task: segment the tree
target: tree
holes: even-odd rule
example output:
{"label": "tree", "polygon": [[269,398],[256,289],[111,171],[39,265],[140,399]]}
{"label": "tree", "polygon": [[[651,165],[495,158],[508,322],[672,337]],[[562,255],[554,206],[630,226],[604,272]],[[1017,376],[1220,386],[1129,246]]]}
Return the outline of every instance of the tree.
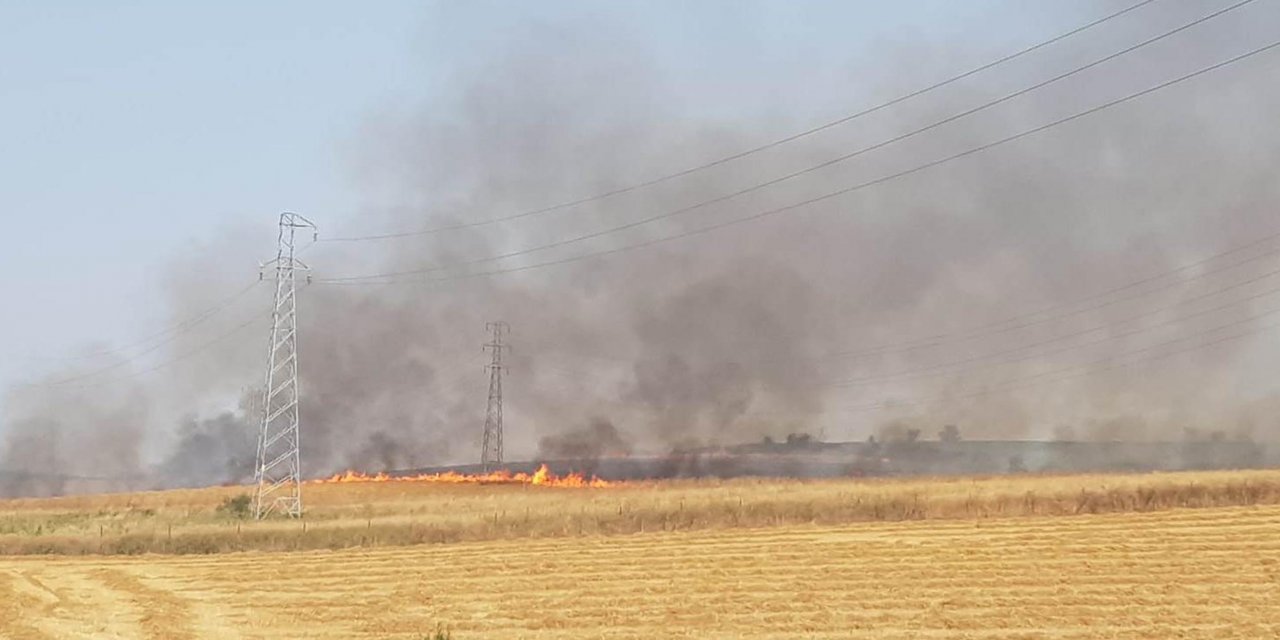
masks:
{"label": "tree", "polygon": [[940,441],[950,443],[959,442],[961,439],[960,432],[957,426],[953,424],[947,424],[939,432],[938,436]]}

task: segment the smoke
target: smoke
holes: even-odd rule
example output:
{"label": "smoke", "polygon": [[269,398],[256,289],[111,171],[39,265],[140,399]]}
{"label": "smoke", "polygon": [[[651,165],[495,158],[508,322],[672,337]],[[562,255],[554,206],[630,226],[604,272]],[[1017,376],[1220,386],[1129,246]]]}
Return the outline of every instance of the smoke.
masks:
{"label": "smoke", "polygon": [[0,495],[57,495],[69,491],[134,489],[146,486],[142,450],[150,404],[146,390],[139,387],[106,389],[87,389],[70,396],[36,388],[11,393],[6,403],[4,439],[0,449]]}
{"label": "smoke", "polygon": [[538,446],[538,457],[543,459],[562,460],[592,460],[607,456],[626,456],[632,453],[632,447],[628,440],[614,425],[604,418],[594,418],[588,425],[561,433],[547,436],[540,439]]}
{"label": "smoke", "polygon": [[805,413],[822,409],[820,381],[814,359],[822,353],[824,336],[814,330],[819,303],[806,281],[787,267],[760,260],[745,260],[738,272],[704,278],[654,299],[640,300],[634,309],[632,324],[640,355],[633,367],[633,386],[625,398],[634,402],[649,416],[647,431],[670,443],[682,436],[724,441],[751,435],[733,432],[752,408],[771,407]]}
{"label": "smoke", "polygon": [[63,438],[59,423],[40,420],[27,420],[13,424],[10,428],[4,447],[2,462],[3,474],[0,478],[0,495],[35,496],[62,495],[70,479],[57,472],[66,467],[60,451]]}
{"label": "smoke", "polygon": [[[1265,374],[1280,354],[1266,332],[1179,354],[1181,348],[1263,326],[1247,318],[1280,307],[1278,299],[1247,297],[1277,286],[1270,258],[1216,271],[1227,258],[1084,305],[1058,306],[1226,250],[1274,231],[1280,137],[1273,125],[1280,89],[1259,80],[1263,61],[1245,64],[963,160],[778,215],[636,249],[577,259],[721,224],[894,173],[1076,112],[1235,53],[1257,15],[1225,16],[1196,37],[1147,51],[896,145],[736,198],[603,236],[491,262],[442,268],[571,238],[716,198],[900,134],[1138,41],[1190,15],[1185,7],[1152,22],[1130,21],[820,135],[650,188],[496,224],[368,242],[322,242],[305,254],[317,282],[299,293],[305,466],[309,474],[475,461],[486,400],[485,321],[504,320],[512,326],[505,401],[508,458],[614,450],[624,442],[611,425],[627,425],[627,449],[664,452],[687,442],[726,444],[803,431],[830,440],[958,425],[968,439],[1176,440],[1193,426],[1274,439],[1280,432],[1260,407],[1275,404]],[[786,95],[732,117],[682,109],[682,90],[618,24],[589,23],[547,34],[535,28],[451,79],[423,108],[373,113],[344,149],[369,208],[356,219],[320,219],[321,238],[472,224],[619,188],[748,148],[813,124],[761,113],[848,113],[956,72],[955,60],[990,60],[1005,45],[955,53],[945,41],[893,42],[870,60],[835,65],[846,83],[814,88],[814,96]],[[144,429],[168,484],[227,482],[244,477],[242,443],[254,420],[220,413],[239,388],[260,378],[266,327],[261,322],[131,394],[127,404],[33,397],[6,420],[5,471],[37,468],[84,475],[143,471]],[[189,318],[253,272],[236,268],[272,254],[273,230],[233,228],[170,271],[174,318]],[[265,288],[171,348],[178,355],[267,305]],[[389,285],[324,285],[330,277],[434,269]],[[1072,25],[1105,10],[1081,4],[1061,18]],[[1278,242],[1233,257],[1263,256]],[[6,492],[57,491],[25,485]],[[586,431],[558,431],[596,419]]]}
{"label": "smoke", "polygon": [[253,479],[256,436],[256,423],[242,414],[225,412],[214,417],[201,420],[192,417],[179,427],[178,440],[168,457],[159,466],[158,471],[164,486],[205,486],[229,483],[244,483]]}

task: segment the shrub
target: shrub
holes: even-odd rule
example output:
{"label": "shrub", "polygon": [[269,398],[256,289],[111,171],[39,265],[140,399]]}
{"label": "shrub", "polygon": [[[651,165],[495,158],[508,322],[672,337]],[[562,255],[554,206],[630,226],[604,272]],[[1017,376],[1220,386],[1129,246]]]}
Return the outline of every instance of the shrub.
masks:
{"label": "shrub", "polygon": [[227,497],[217,509],[218,512],[230,515],[235,518],[244,519],[249,516],[252,499],[250,495],[246,494],[240,494],[233,497]]}

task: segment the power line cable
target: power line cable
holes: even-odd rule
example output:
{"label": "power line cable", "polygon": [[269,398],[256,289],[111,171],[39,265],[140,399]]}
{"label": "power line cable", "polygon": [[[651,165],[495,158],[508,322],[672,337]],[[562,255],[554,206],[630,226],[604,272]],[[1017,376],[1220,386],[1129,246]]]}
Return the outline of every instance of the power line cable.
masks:
{"label": "power line cable", "polygon": [[[969,331],[953,335],[943,334],[934,344],[960,344],[982,338],[1058,321],[1126,302],[1135,300],[1247,264],[1275,256],[1280,252],[1280,248],[1273,248],[1260,254],[1198,273],[1131,295],[1109,300],[1100,295],[1087,296],[1072,303],[1059,304],[1046,309],[1065,309],[1081,302],[1103,301],[1062,314],[1058,314],[1016,324],[1008,324],[1012,319],[981,325]],[[1158,277],[1148,278],[1104,292],[1108,295],[1131,289],[1140,284],[1148,284],[1159,279],[1185,271],[1190,267],[1204,265],[1208,260],[1202,260],[1169,271]],[[1046,310],[1014,317],[1014,319],[1032,317]],[[1238,248],[1216,255],[1219,257],[1235,253]],[[1257,246],[1258,242],[1251,242],[1246,247]],[[1276,234],[1267,240],[1280,236]]]}
{"label": "power line cable", "polygon": [[100,375],[118,369],[175,341],[184,332],[179,332],[171,335],[146,349],[126,358],[121,359],[111,364],[95,370],[48,382],[34,383],[19,383],[18,387],[59,387],[64,385]]}
{"label": "power line cable", "polygon": [[[906,170],[787,206],[755,213],[751,216],[704,227],[679,234],[655,239],[638,244],[521,267],[460,275],[448,278],[439,278],[431,281],[451,280],[527,270],[619,252],[702,233],[727,226],[793,210],[820,201],[918,172],[1001,145],[1092,114],[1229,65],[1280,46],[1280,41],[1270,44],[1137,92],[1055,121]],[[251,320],[222,335],[198,349],[169,362],[143,372],[138,375],[159,369],[191,355],[251,324]],[[123,366],[126,360],[105,369],[45,384],[59,386]],[[133,357],[135,358],[153,351],[169,341],[165,341]],[[1226,11],[1253,1],[1246,0],[1219,12]],[[320,283],[337,284],[325,280]],[[361,284],[395,284],[381,283],[359,283]],[[47,386],[43,385],[23,385],[28,386]]]}
{"label": "power line cable", "polygon": [[943,80],[857,112],[788,136],[689,168],[628,186],[545,207],[496,218],[466,223],[462,223],[415,231],[358,236],[323,238],[319,242],[351,242],[409,237],[490,225],[569,208],[646,188],[731,162],[801,139],[887,108],[954,83],[1045,47],[1124,15],[1151,3],[1156,0],[1144,0],[1137,3],[1051,38]]}
{"label": "power line cable", "polygon": [[[621,253],[698,235],[789,212],[928,170],[1041,132],[1085,117],[1178,84],[1274,49],[1280,45],[1280,40],[1122,97],[1030,129],[904,170],[780,207],[765,210],[746,216],[636,243],[532,264],[431,278],[408,280],[315,279],[315,284],[330,285],[380,286],[404,284],[428,284],[527,271]],[[362,278],[387,277],[389,273],[379,276],[362,276]]]}
{"label": "power line cable", "polygon": [[47,481],[51,480],[58,481],[143,481],[155,478],[155,476],[143,473],[111,476],[97,475],[92,476],[67,474],[50,472],[39,472],[23,470],[0,470],[0,481],[28,481],[32,480]]}
{"label": "power line cable", "polygon": [[[1008,356],[1108,329],[1146,318],[1257,283],[1280,274],[1279,268],[1241,282],[1149,311],[1033,343],[964,359],[886,374],[830,382],[822,386],[846,388],[876,383],[965,374],[988,367],[1056,355],[1070,351],[1085,349],[1121,339],[1150,332],[1280,293],[1280,287],[1276,287],[1216,306],[1169,319],[1153,325],[1107,335],[1106,337],[1083,344],[1069,345],[1053,350],[1009,359]],[[560,377],[581,382],[594,377],[592,373],[540,366],[539,372],[553,372]],[[963,367],[952,371],[938,371],[953,367]],[[979,366],[963,366],[972,364]]]}
{"label": "power line cable", "polygon": [[[942,343],[936,341],[947,336],[941,335],[925,337],[880,345],[826,353],[812,358],[779,358],[784,361],[803,360],[824,360],[879,355],[912,351],[937,346]],[[524,354],[559,356],[564,356],[582,359],[591,359],[627,363],[632,363],[638,360],[636,356],[624,356],[552,350],[532,350],[525,348]]]}
{"label": "power line cable", "polygon": [[207,308],[153,334],[147,336],[135,342],[119,347],[87,353],[60,357],[36,356],[32,359],[58,361],[81,360],[114,355],[126,352],[147,344],[156,339],[163,338],[172,334],[185,332],[227,308],[254,289],[259,285],[261,281],[254,281],[247,286]]}
{"label": "power line cable", "polygon": [[[1088,301],[1103,297],[1112,293],[1122,291],[1206,264],[1216,259],[1255,247],[1280,237],[1280,231],[1251,242],[1173,269],[1167,272],[1136,281],[1081,299],[1075,302]],[[186,331],[226,308],[260,284],[256,281],[214,305],[131,346],[137,346],[157,337],[162,337],[175,332]],[[1200,273],[1188,279],[1175,282],[1174,284],[1182,284],[1233,267],[1273,255],[1276,251],[1269,252],[1240,261],[1215,270]],[[57,386],[89,377],[95,376],[122,366],[129,361],[124,361],[103,369],[59,381],[47,383],[38,383],[34,386],[52,385]],[[834,354],[827,354],[824,358],[851,355],[875,354],[893,345],[886,345],[855,352],[838,352]],[[937,345],[937,343],[920,344],[927,341],[946,337],[945,333],[937,336],[904,342],[910,350]],[[135,355],[131,360],[146,355],[171,342],[172,339],[156,345],[146,351]],[[219,342],[252,322],[252,320],[215,339],[214,343]],[[1024,316],[1015,317],[980,327],[994,327]],[[1026,316],[1068,306],[1073,303],[1068,303],[1044,309]],[[101,352],[101,355],[128,350],[129,346],[108,352]],[[1127,301],[1135,298],[1124,298],[1112,303]],[[621,360],[627,359],[601,356],[596,357]],[[1020,325],[1012,328],[1020,328],[1029,325]],[[1087,310],[1095,310],[1100,307],[1094,307]],[[1061,316],[1053,319],[1060,319],[1068,316]],[[1265,275],[1272,275],[1277,272],[1271,272]],[[1146,295],[1152,292],[1145,292],[1140,295]]]}
{"label": "power line cable", "polygon": [[[1260,246],[1280,238],[1280,232],[1273,232],[1254,240],[1227,250],[1166,271],[1078,299],[1045,307],[1039,310],[974,327],[970,332],[992,328],[1005,324],[1016,322],[1042,314],[1070,307],[1078,304],[1102,299],[1112,294],[1132,289],[1174,275],[1200,267],[1215,260]],[[1191,278],[1178,281],[1179,284],[1187,282],[1227,269],[1275,254],[1278,250],[1272,249],[1261,254],[1219,269],[1202,272]]]}
{"label": "power line cable", "polygon": [[[149,368],[136,372],[89,384],[66,387],[61,385],[66,383],[101,373],[100,371],[52,383],[22,385],[25,386],[51,386],[63,390],[80,390],[107,386],[125,380],[135,378],[168,368],[193,356],[215,346],[257,322],[271,315],[271,310],[253,315],[254,316],[192,349],[180,355]],[[122,365],[130,361],[125,361],[117,364]]]}
{"label": "power line cable", "polygon": [[[827,353],[820,356],[785,358],[786,361],[812,361],[900,354],[999,334],[1036,325],[1064,319],[1117,304],[1131,301],[1231,269],[1280,254],[1280,248],[1272,248],[1258,255],[1200,272],[1149,290],[1070,312],[1012,326],[1002,326],[1014,321],[1055,310],[1068,309],[1077,304],[1102,300],[1115,293],[1121,292],[1199,267],[1216,260],[1280,238],[1280,231],[1204,258],[1128,283],[1066,302],[1047,307],[1035,312],[1020,314],[1005,319],[976,326],[969,330],[950,334],[946,333],[872,347]],[[635,363],[636,357],[545,351],[534,351],[535,355],[565,355],[573,357],[625,363]]]}
{"label": "power line cable", "polygon": [[[1262,318],[1280,313],[1279,308],[1204,331],[1122,354],[1105,356],[1085,364],[1053,370],[1007,381],[1015,384],[992,388],[956,396],[942,396],[921,400],[883,402],[844,409],[839,413],[854,413],[922,404],[926,402],[968,399],[1010,390],[1019,390],[1048,382],[1059,382],[1115,369],[1159,360],[1258,334],[1265,330],[1280,328],[1280,323],[1273,323],[1227,336],[1179,350],[1129,362],[1116,363],[1097,369],[1089,369],[1094,365],[1112,362],[1116,359],[1147,352],[1169,345],[1210,334],[1230,327],[1250,323]],[[1018,386],[1018,384],[1078,369],[1082,371],[1059,379]]]}
{"label": "power line cable", "polygon": [[[623,224],[536,246],[450,264],[396,272],[327,278],[316,280],[328,284],[351,282],[381,281],[390,278],[420,275],[511,258],[577,243],[667,219],[714,204],[727,201],[836,164],[937,128],[1029,93],[1165,39],[1255,1],[1242,0],[1234,4],[1210,13],[1173,29],[1048,79],[905,133],[826,161],[748,187],[687,206],[653,215]],[[808,202],[826,199],[829,195]]]}
{"label": "power line cable", "polygon": [[[1116,359],[1154,351],[1160,348],[1212,334],[1225,329],[1253,322],[1280,312],[1277,308],[1239,320],[1220,325],[1188,335],[1120,354],[1111,354],[1080,365],[1073,365],[1004,381],[1003,385],[957,396],[942,396],[921,400],[883,402],[832,411],[825,411],[815,415],[831,413],[858,413],[880,409],[889,409],[928,402],[976,398],[1008,390],[1019,390],[1047,383],[1059,382],[1115,369],[1159,360],[1254,335],[1268,329],[1280,328],[1280,324],[1275,323],[1223,337],[1182,349],[1129,362],[1114,363]],[[1251,299],[1280,293],[1279,288],[1248,298]],[[764,417],[781,415],[770,413],[753,413],[743,417]],[[1050,376],[1075,371],[1070,375],[1057,379],[1041,380]],[[615,401],[601,399],[605,404],[619,404]],[[1219,308],[1240,304],[1241,300]],[[1109,364],[1100,368],[1092,368],[1099,364]],[[1097,341],[1093,344],[1105,342],[1110,338]]]}
{"label": "power line cable", "polygon": [[[1016,391],[1048,383],[1060,382],[1125,367],[1152,362],[1255,335],[1267,330],[1280,328],[1280,323],[1273,323],[1181,349],[1128,362],[1114,363],[1116,359],[1154,351],[1163,347],[1208,335],[1235,326],[1251,323],[1262,318],[1280,313],[1280,307],[1252,316],[1192,334],[1121,354],[1111,354],[1080,365],[1073,365],[1004,381],[1003,385],[958,395],[942,395],[916,400],[893,400],[826,411],[804,416],[795,415],[791,417],[811,417],[815,415],[862,413],[921,405],[931,402],[962,400],[986,396],[1005,391]],[[1043,380],[1050,376],[1074,371],[1071,375],[1056,379]],[[779,416],[783,414],[752,414],[758,417],[770,415]],[[1092,368],[1100,364],[1108,365],[1100,368]]]}
{"label": "power line cable", "polygon": [[[895,373],[836,381],[829,386],[851,387],[877,383],[967,373],[986,367],[1055,355],[1073,350],[1083,349],[1116,340],[1152,331],[1280,293],[1280,286],[1217,306],[1163,321],[1154,325],[1109,335],[1099,340],[1077,345],[1070,345],[1054,350],[972,367],[963,366],[1000,358],[1043,346],[1102,331],[1137,320],[1154,316],[1184,305],[1241,288],[1280,274],[1280,268],[1243,282],[1169,305],[1122,319],[1029,344],[997,352]],[[955,371],[937,371],[951,367],[964,367]]]}

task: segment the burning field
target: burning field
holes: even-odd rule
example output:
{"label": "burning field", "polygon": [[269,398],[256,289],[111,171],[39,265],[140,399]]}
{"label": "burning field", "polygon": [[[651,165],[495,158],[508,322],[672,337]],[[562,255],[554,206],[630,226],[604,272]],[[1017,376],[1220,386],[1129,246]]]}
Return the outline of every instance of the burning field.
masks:
{"label": "burning field", "polygon": [[386,473],[367,474],[351,470],[325,478],[309,481],[308,484],[393,483],[475,484],[480,485],[523,485],[576,488],[600,488],[618,484],[580,473],[573,472],[562,475],[553,474],[545,463],[532,473],[514,472],[507,470],[501,470],[478,474],[467,474],[456,472],[448,472],[408,475],[390,475]]}

